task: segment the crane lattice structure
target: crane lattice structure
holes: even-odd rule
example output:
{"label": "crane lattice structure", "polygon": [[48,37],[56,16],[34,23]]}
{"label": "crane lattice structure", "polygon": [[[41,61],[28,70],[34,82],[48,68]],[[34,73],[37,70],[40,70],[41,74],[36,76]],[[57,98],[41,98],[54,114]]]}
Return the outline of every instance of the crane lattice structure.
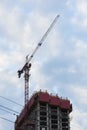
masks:
{"label": "crane lattice structure", "polygon": [[28,54],[26,57],[26,62],[20,71],[19,69],[18,72],[18,77],[20,78],[22,73],[24,73],[25,85],[25,105],[26,105],[29,99],[29,80],[30,74],[29,74],[31,66],[31,63],[30,62],[34,56],[36,52],[41,46],[48,35],[51,30],[55,24],[57,20],[59,17],[59,15],[57,15],[47,30],[37,45],[33,52],[30,56],[30,58]]}

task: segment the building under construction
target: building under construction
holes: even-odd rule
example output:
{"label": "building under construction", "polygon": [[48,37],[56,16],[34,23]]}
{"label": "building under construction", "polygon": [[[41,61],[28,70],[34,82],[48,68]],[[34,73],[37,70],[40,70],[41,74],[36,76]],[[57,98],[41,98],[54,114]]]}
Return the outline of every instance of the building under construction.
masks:
{"label": "building under construction", "polygon": [[28,101],[29,91],[29,80],[31,64],[30,62],[31,60],[34,56],[37,51],[41,46],[48,35],[49,33],[52,29],[56,22],[59,17],[59,15],[57,15],[53,21],[50,26],[45,33],[39,42],[31,55],[28,54],[26,57],[26,62],[22,68],[23,69],[18,70],[18,77],[20,78],[22,73],[24,73],[25,85],[25,106],[21,113],[20,114],[17,118],[16,122],[15,123],[15,130],[70,130],[70,122],[69,115],[72,110],[72,106],[69,100],[67,99],[63,99],[56,95],[57,96],[53,96],[53,95],[46,92],[40,92],[42,91],[36,92]]}
{"label": "building under construction", "polygon": [[43,92],[39,91],[39,92],[34,93],[20,114],[17,118],[17,119],[15,123],[15,130],[70,130],[70,120],[69,115],[72,110],[72,103],[71,105],[70,100],[61,98],[59,96],[50,94],[47,92]]}

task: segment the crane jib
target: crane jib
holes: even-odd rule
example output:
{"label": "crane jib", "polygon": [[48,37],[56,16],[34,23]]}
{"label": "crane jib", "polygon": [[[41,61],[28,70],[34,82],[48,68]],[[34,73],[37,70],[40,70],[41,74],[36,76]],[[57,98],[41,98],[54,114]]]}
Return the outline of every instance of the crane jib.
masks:
{"label": "crane jib", "polygon": [[49,27],[45,33],[36,47],[30,57],[29,56],[28,62],[30,62],[36,52],[40,46],[41,46],[48,35],[49,33],[52,29],[60,15],[57,15]]}

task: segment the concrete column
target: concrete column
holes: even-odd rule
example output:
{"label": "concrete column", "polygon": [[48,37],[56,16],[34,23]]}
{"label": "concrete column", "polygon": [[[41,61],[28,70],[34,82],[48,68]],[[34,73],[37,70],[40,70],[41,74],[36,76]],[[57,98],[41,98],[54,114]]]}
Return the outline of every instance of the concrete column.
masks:
{"label": "concrete column", "polygon": [[38,101],[37,108],[37,118],[36,116],[37,124],[37,129],[35,130],[40,130],[40,105]]}
{"label": "concrete column", "polygon": [[47,114],[47,130],[49,130],[49,106],[50,105],[46,104],[46,108]]}
{"label": "concrete column", "polygon": [[58,126],[58,130],[59,130],[59,107],[57,107],[57,114],[58,122],[57,120]]}

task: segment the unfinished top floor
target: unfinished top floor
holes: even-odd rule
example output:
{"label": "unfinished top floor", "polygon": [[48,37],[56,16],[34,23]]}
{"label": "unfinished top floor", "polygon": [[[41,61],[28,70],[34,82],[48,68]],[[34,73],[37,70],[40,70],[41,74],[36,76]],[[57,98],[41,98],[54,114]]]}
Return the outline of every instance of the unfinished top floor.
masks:
{"label": "unfinished top floor", "polygon": [[[69,122],[69,119],[68,121],[68,116],[69,114],[72,110],[72,105],[68,99],[64,99],[56,95],[49,94],[48,92],[43,92],[41,91],[34,93],[27,104],[22,111],[18,117],[15,123],[15,127],[16,129],[19,125],[19,127],[25,122],[29,122],[27,123],[31,126],[36,125],[36,123],[35,121],[37,120],[36,118],[39,118],[37,123],[38,124],[41,126],[43,126],[44,123],[45,125],[46,126],[50,125],[49,123],[50,121],[52,126],[51,126],[48,128],[53,127],[57,128],[61,126],[61,130],[63,127],[62,122],[60,121],[64,120],[64,122]],[[64,124],[63,122],[64,126],[65,124],[68,126],[69,123],[67,124],[67,123]],[[57,120],[53,120],[54,116],[56,119]],[[40,116],[38,116],[34,115],[36,114]],[[33,115],[33,118],[35,118],[35,119],[33,119],[32,118]],[[24,120],[29,119],[26,121]],[[39,128],[38,126],[38,130],[39,130]],[[64,118],[66,118],[67,116],[67,119]],[[41,127],[44,128],[45,128],[45,127]],[[51,117],[50,115],[51,113]],[[46,118],[45,116],[46,114]],[[44,118],[44,122],[43,120]],[[59,125],[58,123],[59,121]]]}

